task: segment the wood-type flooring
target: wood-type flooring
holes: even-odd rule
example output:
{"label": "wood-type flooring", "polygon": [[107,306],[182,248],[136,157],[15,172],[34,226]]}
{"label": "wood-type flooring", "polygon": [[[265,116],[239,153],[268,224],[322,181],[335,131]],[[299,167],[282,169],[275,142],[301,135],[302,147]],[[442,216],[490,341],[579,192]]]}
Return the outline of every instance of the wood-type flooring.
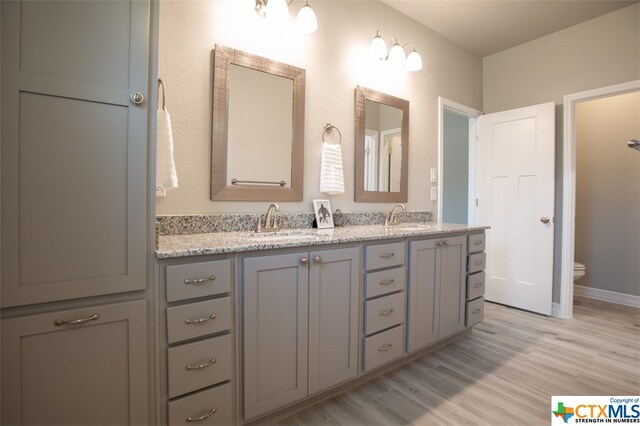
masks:
{"label": "wood-type flooring", "polygon": [[640,309],[582,298],[574,303],[574,318],[569,320],[543,316],[491,303],[486,304],[484,321],[473,328],[471,333],[448,346],[347,392],[322,402],[281,421],[283,425],[549,425],[551,420],[551,395],[640,395]]}

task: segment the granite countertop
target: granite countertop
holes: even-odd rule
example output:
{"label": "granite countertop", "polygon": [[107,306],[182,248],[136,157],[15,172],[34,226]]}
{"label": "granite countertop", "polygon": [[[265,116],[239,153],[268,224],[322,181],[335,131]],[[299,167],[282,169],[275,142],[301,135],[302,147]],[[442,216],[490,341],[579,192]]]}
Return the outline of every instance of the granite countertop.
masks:
{"label": "granite countertop", "polygon": [[455,224],[415,223],[404,223],[394,227],[385,227],[381,225],[355,226],[347,226],[321,230],[309,228],[282,230],[274,234],[257,234],[253,232],[224,232],[160,236],[158,240],[158,248],[155,256],[160,259],[213,254],[235,253],[284,248],[317,246],[340,243],[382,240],[386,239],[474,232],[489,229],[484,226],[471,226]]}

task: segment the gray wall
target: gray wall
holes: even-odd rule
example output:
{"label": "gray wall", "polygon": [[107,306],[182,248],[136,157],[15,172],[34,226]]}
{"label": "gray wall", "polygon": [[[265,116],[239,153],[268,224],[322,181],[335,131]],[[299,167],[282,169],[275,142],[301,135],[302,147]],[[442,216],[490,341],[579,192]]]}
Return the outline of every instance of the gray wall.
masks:
{"label": "gray wall", "polygon": [[553,301],[559,302],[560,287],[561,237],[563,220],[561,208],[562,192],[562,131],[563,121],[561,104],[565,95],[638,79],[640,75],[640,4],[635,4],[603,16],[487,57],[483,58],[483,111],[488,113],[551,101],[556,103],[557,146],[556,151],[556,209],[554,282]]}
{"label": "gray wall", "polygon": [[627,147],[626,140],[640,138],[640,92],[626,94],[577,104],[576,113],[576,207],[575,260],[586,265],[586,275],[575,284],[584,286],[640,296],[640,153]]}
{"label": "gray wall", "polygon": [[443,183],[443,200],[443,221],[450,223],[468,224],[468,187],[469,165],[469,119],[445,109],[443,117]]}

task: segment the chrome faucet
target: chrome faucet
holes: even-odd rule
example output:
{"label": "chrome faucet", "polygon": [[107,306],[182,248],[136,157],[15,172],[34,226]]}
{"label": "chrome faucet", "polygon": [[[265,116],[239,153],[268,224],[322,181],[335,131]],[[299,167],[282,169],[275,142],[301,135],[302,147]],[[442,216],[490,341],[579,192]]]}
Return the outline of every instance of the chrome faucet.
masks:
{"label": "chrome faucet", "polygon": [[398,204],[392,208],[388,214],[385,220],[385,226],[394,226],[398,225],[396,214],[396,210],[400,207],[403,211],[407,209],[406,208],[403,204]]}
{"label": "chrome faucet", "polygon": [[263,232],[276,232],[280,229],[277,224],[276,218],[273,213],[274,209],[276,212],[280,211],[280,206],[276,203],[271,203],[268,208],[265,217],[264,227],[262,224],[259,215],[258,219],[256,232],[260,233]]}

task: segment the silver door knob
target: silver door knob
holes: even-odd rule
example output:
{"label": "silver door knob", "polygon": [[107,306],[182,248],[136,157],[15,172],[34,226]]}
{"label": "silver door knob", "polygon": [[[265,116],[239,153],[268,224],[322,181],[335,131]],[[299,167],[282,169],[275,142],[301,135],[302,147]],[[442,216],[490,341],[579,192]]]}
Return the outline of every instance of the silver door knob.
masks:
{"label": "silver door knob", "polygon": [[144,96],[139,92],[133,92],[130,97],[131,100],[134,104],[139,105],[144,101]]}
{"label": "silver door knob", "polygon": [[549,223],[550,219],[549,217],[545,216],[544,216],[540,218],[540,221],[545,224],[548,223]]}

